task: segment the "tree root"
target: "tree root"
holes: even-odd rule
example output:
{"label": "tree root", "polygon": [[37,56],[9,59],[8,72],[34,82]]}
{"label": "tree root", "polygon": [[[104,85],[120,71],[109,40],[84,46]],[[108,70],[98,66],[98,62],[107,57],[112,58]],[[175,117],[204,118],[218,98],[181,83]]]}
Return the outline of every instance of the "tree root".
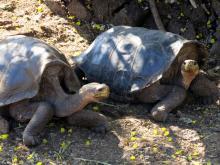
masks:
{"label": "tree root", "polygon": [[197,8],[197,4],[196,4],[195,0],[189,0],[191,4],[194,8]]}
{"label": "tree root", "polygon": [[153,17],[158,29],[162,31],[166,31],[164,26],[159,15],[155,2],[155,0],[149,0],[149,1],[151,12],[153,16]]}

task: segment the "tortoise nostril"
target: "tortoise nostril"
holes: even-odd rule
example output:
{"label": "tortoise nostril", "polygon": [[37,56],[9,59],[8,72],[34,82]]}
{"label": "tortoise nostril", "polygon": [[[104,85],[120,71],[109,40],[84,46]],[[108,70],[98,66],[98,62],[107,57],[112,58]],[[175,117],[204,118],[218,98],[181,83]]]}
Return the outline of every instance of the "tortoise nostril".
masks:
{"label": "tortoise nostril", "polygon": [[100,88],[99,88],[96,90],[100,92],[103,91],[104,88],[102,87]]}

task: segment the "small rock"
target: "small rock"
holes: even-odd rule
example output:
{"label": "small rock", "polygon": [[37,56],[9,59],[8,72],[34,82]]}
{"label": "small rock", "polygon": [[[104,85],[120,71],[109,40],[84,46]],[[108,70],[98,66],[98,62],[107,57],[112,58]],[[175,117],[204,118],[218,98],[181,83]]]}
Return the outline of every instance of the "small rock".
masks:
{"label": "small rock", "polygon": [[124,8],[117,13],[116,13],[114,17],[111,21],[114,25],[128,25],[132,26],[139,25],[143,24],[143,20],[144,16],[145,15],[144,10],[142,10],[136,2],[137,1],[131,1],[129,4],[124,6]]}
{"label": "small rock", "polygon": [[49,7],[52,12],[59,15],[64,16],[67,14],[65,7],[62,2],[61,0],[45,0],[45,4]]}
{"label": "small rock", "polygon": [[90,20],[91,16],[90,12],[84,7],[82,3],[79,2],[79,0],[72,0],[68,5],[67,7],[69,14],[75,16],[80,19],[86,20]]}
{"label": "small rock", "polygon": [[187,124],[189,124],[193,123],[193,120],[190,118],[185,117],[181,117],[179,120]]}
{"label": "small rock", "polygon": [[136,26],[141,24],[144,22],[145,16],[147,12],[142,8],[140,6],[137,1],[132,1],[120,0],[116,1],[112,0],[107,1],[99,0],[94,0],[93,2],[93,6],[94,14],[98,22],[105,22],[110,23],[116,25],[125,25]]}
{"label": "small rock", "polygon": [[116,0],[118,1],[112,0],[105,1],[101,0],[93,0],[92,3],[94,14],[97,20],[97,21],[102,22],[106,22],[111,20],[114,15],[114,14],[118,12],[118,10],[122,9],[124,4],[126,3],[126,0]]}
{"label": "small rock", "polygon": [[15,4],[11,3],[7,3],[9,4],[1,4],[0,6],[0,10],[3,10],[12,12],[15,8]]}
{"label": "small rock", "polygon": [[12,24],[13,22],[9,20],[0,20],[0,26],[9,25],[7,24]]}

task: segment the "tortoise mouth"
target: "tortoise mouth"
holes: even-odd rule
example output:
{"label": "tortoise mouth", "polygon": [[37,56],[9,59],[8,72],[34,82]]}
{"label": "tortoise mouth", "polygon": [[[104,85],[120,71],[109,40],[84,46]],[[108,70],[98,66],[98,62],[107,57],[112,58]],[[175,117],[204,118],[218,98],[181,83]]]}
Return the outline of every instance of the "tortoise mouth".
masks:
{"label": "tortoise mouth", "polygon": [[181,70],[183,71],[181,72],[189,73],[197,75],[199,71],[199,67],[198,63],[194,60],[185,60],[183,64]]}
{"label": "tortoise mouth", "polygon": [[188,89],[192,81],[199,73],[199,67],[198,63],[194,60],[185,60],[181,67],[182,79],[182,81],[184,88]]}
{"label": "tortoise mouth", "polygon": [[109,87],[105,85],[105,86],[100,89],[97,90],[99,91],[95,94],[95,98],[98,99],[104,99],[109,97],[110,91]]}

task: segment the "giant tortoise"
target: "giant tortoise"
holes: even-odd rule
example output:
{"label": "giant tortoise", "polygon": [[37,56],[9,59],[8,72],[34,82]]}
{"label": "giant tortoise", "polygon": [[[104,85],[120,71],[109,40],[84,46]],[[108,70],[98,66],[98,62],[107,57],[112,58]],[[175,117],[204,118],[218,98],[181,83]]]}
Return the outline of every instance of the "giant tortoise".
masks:
{"label": "giant tortoise", "polygon": [[93,42],[86,51],[79,56],[72,59],[77,66],[78,74],[82,77],[84,73],[88,81],[94,81],[102,83],[105,83],[110,86],[112,98],[123,101],[133,101],[145,103],[156,103],[151,112],[153,118],[158,121],[166,121],[169,112],[182,103],[186,96],[186,92],[189,87],[196,97],[203,98],[204,101],[210,100],[212,101],[219,97],[219,91],[214,82],[210,81],[206,76],[206,73],[199,71],[199,67],[203,65],[205,58],[209,55],[204,45],[196,41],[186,39],[176,34],[155,30],[151,30],[140,27],[116,26],[99,35]]}
{"label": "giant tortoise", "polygon": [[109,88],[106,84],[92,83],[85,85],[80,88],[77,77],[68,63],[64,55],[54,48],[35,38],[19,35],[15,35],[0,41],[0,108],[0,133],[7,133],[9,128],[8,121],[2,117],[8,115],[21,122],[29,121],[29,122],[23,133],[23,141],[25,145],[37,145],[40,141],[39,134],[52,117],[52,116],[63,117],[69,116],[68,122],[78,125],[93,127],[98,131],[102,131],[107,127],[106,118],[98,113],[83,111],[81,111],[87,104],[107,98],[109,94]]}

